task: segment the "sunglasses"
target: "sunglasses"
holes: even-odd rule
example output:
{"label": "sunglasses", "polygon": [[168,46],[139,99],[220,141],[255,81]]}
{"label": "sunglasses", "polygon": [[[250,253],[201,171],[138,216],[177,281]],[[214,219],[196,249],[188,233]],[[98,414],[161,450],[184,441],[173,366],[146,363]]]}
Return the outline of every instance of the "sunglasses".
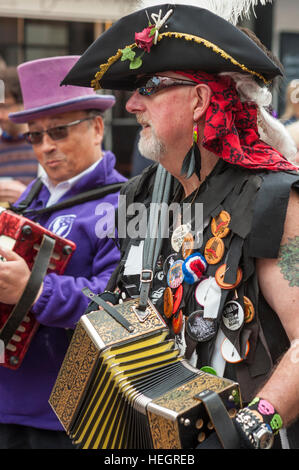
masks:
{"label": "sunglasses", "polygon": [[150,77],[143,77],[137,84],[137,91],[140,95],[145,96],[149,96],[156,93],[161,90],[167,88],[174,86],[183,86],[185,85],[190,86],[194,86],[198,84],[193,81],[189,80],[179,79],[163,76],[152,76]]}
{"label": "sunglasses", "polygon": [[79,124],[84,121],[94,119],[94,117],[87,117],[82,119],[71,122],[67,124],[51,128],[41,131],[36,131],[24,133],[24,136],[27,142],[33,145],[37,145],[42,143],[43,139],[43,135],[46,133],[51,139],[55,141],[63,139],[68,136],[68,128]]}

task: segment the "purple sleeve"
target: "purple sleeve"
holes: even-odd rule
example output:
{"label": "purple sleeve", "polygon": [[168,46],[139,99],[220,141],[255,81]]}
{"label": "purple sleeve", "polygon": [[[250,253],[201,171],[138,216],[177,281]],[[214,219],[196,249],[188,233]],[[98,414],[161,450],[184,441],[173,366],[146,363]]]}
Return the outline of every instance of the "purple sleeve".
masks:
{"label": "purple sleeve", "polygon": [[44,279],[44,285],[42,293],[38,300],[31,309],[39,323],[48,326],[66,328],[74,328],[79,319],[83,314],[90,300],[82,293],[82,288],[87,287],[92,291],[96,293],[100,293],[104,290],[109,279],[120,258],[119,251],[111,239],[106,239],[100,249],[98,249],[93,260],[92,271],[92,275],[88,277],[81,276],[75,277],[68,275],[47,274]]}

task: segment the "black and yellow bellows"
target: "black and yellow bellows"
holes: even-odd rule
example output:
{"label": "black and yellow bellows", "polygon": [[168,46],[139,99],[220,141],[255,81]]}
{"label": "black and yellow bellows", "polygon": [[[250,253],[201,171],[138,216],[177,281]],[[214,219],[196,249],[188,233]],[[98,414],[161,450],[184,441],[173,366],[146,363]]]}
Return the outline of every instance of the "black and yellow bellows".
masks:
{"label": "black and yellow bellows", "polygon": [[[211,73],[216,73],[233,71],[249,73],[256,78],[266,83],[282,73],[276,64],[244,33],[227,21],[205,9],[187,5],[165,4],[141,10],[124,17],[118,21],[98,38],[86,51],[64,79],[61,85],[73,85],[90,87],[91,83],[94,88],[131,90],[135,88],[136,76],[171,70],[199,70]],[[152,14],[158,14],[161,8],[163,18],[170,10],[173,10],[166,22],[159,30],[157,43],[151,47],[149,52],[145,52],[142,57],[142,65],[135,69],[131,69],[127,60],[122,60],[123,50],[127,48],[133,48],[136,52],[135,34],[148,27]],[[138,47],[137,52],[143,52]]]}

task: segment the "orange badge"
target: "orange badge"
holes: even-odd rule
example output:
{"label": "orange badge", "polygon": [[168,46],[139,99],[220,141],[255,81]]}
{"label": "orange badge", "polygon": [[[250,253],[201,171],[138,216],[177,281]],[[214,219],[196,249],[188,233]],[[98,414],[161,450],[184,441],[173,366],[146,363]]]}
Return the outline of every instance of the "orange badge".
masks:
{"label": "orange badge", "polygon": [[213,218],[211,224],[211,230],[214,236],[216,237],[223,238],[227,236],[230,231],[228,227],[231,220],[230,214],[224,210],[220,212],[220,213],[217,217]]}
{"label": "orange badge", "polygon": [[208,264],[217,264],[222,258],[224,254],[225,249],[224,244],[221,238],[215,237],[211,237],[207,242],[205,246],[204,255],[206,260]]}
{"label": "orange badge", "polygon": [[172,320],[172,324],[173,330],[175,334],[179,334],[181,332],[183,324],[183,314],[181,309],[180,309],[177,314],[174,315]]}
{"label": "orange badge", "polygon": [[236,287],[240,284],[243,275],[242,272],[241,268],[238,268],[236,282],[233,284],[229,284],[224,282],[224,279],[227,268],[226,264],[222,264],[217,270],[215,274],[215,279],[218,285],[223,289],[227,290],[232,289]]}
{"label": "orange badge", "polygon": [[192,253],[194,245],[194,239],[191,233],[187,233],[185,237],[184,238],[182,245],[182,257],[185,259]]}
{"label": "orange badge", "polygon": [[170,287],[167,287],[164,292],[164,298],[163,296],[164,302],[164,315],[168,318],[170,318],[172,316],[173,310],[173,296],[172,291]]}
{"label": "orange badge", "polygon": [[245,323],[248,323],[252,321],[254,317],[255,313],[255,310],[253,305],[251,301],[248,297],[244,296],[244,307],[245,319]]}

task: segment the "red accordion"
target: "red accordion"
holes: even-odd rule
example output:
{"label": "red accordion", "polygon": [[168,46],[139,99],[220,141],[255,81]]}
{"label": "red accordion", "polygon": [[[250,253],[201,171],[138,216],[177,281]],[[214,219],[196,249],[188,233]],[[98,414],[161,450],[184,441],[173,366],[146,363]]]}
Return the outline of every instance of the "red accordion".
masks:
{"label": "red accordion", "polygon": [[0,214],[0,246],[14,251],[26,261],[31,273],[28,285],[31,281],[31,287],[26,293],[27,285],[22,297],[16,306],[0,303],[0,345],[2,349],[2,358],[0,365],[12,369],[16,369],[20,366],[32,339],[39,325],[32,313],[30,312],[30,308],[36,296],[32,297],[39,289],[45,274],[53,272],[62,275],[76,247],[75,243],[56,235],[38,224],[9,210],[3,210]]}

